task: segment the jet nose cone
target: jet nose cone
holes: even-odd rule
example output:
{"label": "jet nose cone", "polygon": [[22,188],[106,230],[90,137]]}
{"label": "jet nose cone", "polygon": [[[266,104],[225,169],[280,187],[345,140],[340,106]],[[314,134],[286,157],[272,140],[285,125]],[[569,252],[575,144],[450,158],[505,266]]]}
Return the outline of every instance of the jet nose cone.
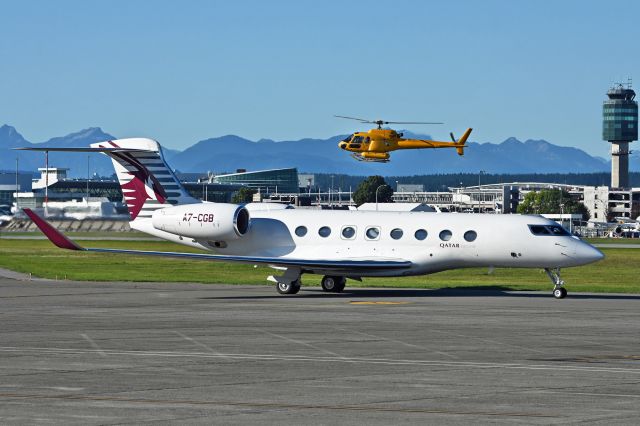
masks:
{"label": "jet nose cone", "polygon": [[576,250],[576,258],[585,264],[588,263],[592,263],[603,259],[604,255],[601,251],[591,245],[581,241],[577,243]]}

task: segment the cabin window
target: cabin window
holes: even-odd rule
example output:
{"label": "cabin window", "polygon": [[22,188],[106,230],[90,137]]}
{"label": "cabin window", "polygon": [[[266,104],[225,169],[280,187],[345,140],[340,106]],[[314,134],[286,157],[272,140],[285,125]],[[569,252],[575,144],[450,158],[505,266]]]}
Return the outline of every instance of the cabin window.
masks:
{"label": "cabin window", "polygon": [[423,229],[420,229],[415,232],[414,237],[418,240],[422,240],[426,239],[428,235],[427,231]]}
{"label": "cabin window", "polygon": [[352,239],[354,238],[356,233],[355,228],[350,226],[347,226],[342,229],[342,237],[345,239]]}
{"label": "cabin window", "polygon": [[320,228],[318,232],[319,235],[324,238],[328,237],[331,233],[331,229],[329,227],[325,226],[324,226]]}
{"label": "cabin window", "polygon": [[452,232],[449,230],[444,230],[440,232],[439,237],[442,241],[448,241],[450,240],[452,236]]}
{"label": "cabin window", "polygon": [[395,240],[402,238],[403,234],[403,233],[402,229],[396,228],[390,232],[390,234],[391,238]]}
{"label": "cabin window", "polygon": [[464,232],[464,239],[469,242],[473,242],[477,238],[477,234],[475,231],[471,230]]}
{"label": "cabin window", "polygon": [[372,240],[376,240],[379,238],[380,232],[380,228],[376,227],[370,227],[366,229],[365,234],[367,239]]}
{"label": "cabin window", "polygon": [[307,228],[304,226],[299,226],[295,229],[295,233],[298,237],[302,237],[306,235],[307,233]]}

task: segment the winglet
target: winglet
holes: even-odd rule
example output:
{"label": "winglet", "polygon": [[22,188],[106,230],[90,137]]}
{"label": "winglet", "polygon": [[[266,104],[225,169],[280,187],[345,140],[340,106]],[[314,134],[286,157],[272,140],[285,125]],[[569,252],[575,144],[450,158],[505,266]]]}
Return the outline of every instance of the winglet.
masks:
{"label": "winglet", "polygon": [[472,129],[473,128],[468,128],[460,139],[455,143],[457,152],[460,156],[464,155],[464,148],[467,140],[471,133]]}
{"label": "winglet", "polygon": [[78,245],[57,230],[47,222],[30,209],[26,208],[23,208],[24,213],[31,219],[52,243],[60,248],[72,250],[83,250],[83,248]]}

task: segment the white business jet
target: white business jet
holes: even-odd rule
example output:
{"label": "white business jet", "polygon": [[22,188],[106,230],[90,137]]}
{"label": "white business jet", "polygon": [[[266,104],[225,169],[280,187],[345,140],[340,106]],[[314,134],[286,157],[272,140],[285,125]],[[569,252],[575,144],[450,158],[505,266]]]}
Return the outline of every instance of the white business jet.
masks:
{"label": "white business jet", "polygon": [[407,276],[428,274],[452,269],[474,267],[544,268],[552,282],[554,298],[564,298],[567,293],[560,275],[561,268],[589,264],[605,257],[599,250],[571,235],[557,223],[539,216],[521,215],[356,211],[334,211],[289,209],[281,206],[253,204],[243,205],[205,202],[190,197],[163,158],[162,147],[154,139],[132,138],[91,144],[89,148],[24,148],[29,150],[101,152],[111,157],[131,216],[130,228],[170,241],[203,250],[210,253],[184,253],[92,248],[83,248],[63,235],[30,209],[23,210],[56,246],[66,249],[96,252],[175,257],[252,264],[265,264],[279,271],[279,275],[269,276],[280,294],[295,294],[300,290],[302,274],[324,274],[321,285],[325,292],[342,292],[347,278]]}

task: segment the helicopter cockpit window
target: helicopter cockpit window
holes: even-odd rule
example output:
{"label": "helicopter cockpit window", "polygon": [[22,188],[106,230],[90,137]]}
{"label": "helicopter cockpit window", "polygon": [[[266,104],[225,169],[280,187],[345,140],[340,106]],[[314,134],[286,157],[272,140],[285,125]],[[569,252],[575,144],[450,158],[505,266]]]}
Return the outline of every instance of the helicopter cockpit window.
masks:
{"label": "helicopter cockpit window", "polygon": [[353,139],[353,143],[362,143],[364,139],[364,137],[360,136],[358,136]]}
{"label": "helicopter cockpit window", "polygon": [[348,142],[352,139],[354,135],[352,134],[348,136],[344,139],[343,138],[343,142]]}
{"label": "helicopter cockpit window", "polygon": [[364,141],[365,145],[366,144],[370,143],[370,139],[371,138],[367,137],[366,138]]}

